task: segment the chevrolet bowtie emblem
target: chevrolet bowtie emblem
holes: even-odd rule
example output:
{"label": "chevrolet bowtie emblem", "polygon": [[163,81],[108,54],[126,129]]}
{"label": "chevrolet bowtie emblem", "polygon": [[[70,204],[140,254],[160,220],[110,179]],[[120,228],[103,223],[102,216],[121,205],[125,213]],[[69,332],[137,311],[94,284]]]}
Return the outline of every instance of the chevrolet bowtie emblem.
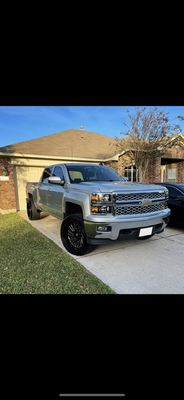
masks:
{"label": "chevrolet bowtie emblem", "polygon": [[144,200],[140,203],[142,206],[146,206],[151,204],[152,202],[152,200],[146,199],[142,199]]}

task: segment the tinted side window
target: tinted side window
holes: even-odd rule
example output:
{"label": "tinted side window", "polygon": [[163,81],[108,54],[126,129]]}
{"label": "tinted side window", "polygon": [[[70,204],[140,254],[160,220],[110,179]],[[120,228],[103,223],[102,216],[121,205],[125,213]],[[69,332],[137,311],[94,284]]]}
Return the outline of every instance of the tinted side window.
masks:
{"label": "tinted side window", "polygon": [[44,171],[42,178],[42,182],[44,183],[48,183],[48,179],[51,175],[51,168],[46,168]]}
{"label": "tinted side window", "polygon": [[53,176],[56,176],[61,178],[61,180],[64,180],[64,177],[63,172],[61,167],[57,166],[54,168]]}
{"label": "tinted side window", "polygon": [[169,196],[176,197],[179,195],[181,195],[181,192],[177,189],[173,187],[167,187],[169,191]]}

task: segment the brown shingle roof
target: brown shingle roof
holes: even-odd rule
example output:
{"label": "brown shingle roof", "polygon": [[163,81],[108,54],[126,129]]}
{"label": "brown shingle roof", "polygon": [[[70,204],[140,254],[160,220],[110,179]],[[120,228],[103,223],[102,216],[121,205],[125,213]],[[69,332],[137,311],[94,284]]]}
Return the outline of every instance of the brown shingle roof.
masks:
{"label": "brown shingle roof", "polygon": [[99,158],[107,158],[112,156],[117,153],[116,149],[113,145],[116,139],[104,135],[93,132],[84,131],[82,130],[70,129],[46,136],[10,145],[4,147],[0,147],[0,152],[7,153],[17,153],[48,156],[79,157],[98,159]]}

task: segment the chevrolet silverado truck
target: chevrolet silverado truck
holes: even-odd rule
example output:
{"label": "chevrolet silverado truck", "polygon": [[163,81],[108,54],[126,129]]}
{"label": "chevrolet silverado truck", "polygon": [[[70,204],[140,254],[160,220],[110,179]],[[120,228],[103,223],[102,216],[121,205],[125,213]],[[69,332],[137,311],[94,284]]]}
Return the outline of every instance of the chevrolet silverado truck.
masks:
{"label": "chevrolet silverado truck", "polygon": [[168,198],[168,191],[165,187],[152,184],[129,183],[112,169],[102,164],[94,164],[64,163],[55,165],[49,166],[44,170],[39,182],[27,183],[26,190],[27,213],[30,220],[39,219],[42,212],[52,215],[62,220],[60,233],[62,242],[67,251],[76,255],[83,255],[88,252],[92,245],[108,243],[119,239],[133,236],[139,239],[147,239],[154,235],[163,231],[169,221],[170,211],[167,204]]}

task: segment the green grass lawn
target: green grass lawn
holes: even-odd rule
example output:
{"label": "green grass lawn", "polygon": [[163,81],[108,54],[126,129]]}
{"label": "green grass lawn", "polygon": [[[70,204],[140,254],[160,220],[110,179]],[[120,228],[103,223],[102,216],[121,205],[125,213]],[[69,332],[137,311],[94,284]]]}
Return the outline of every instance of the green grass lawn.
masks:
{"label": "green grass lawn", "polygon": [[0,293],[3,294],[20,294],[24,293],[29,294],[34,294],[38,293],[51,294],[112,294],[114,292],[88,271],[69,255],[63,251],[58,246],[35,229],[27,222],[22,219],[18,214],[10,214],[8,215],[0,215]]}

